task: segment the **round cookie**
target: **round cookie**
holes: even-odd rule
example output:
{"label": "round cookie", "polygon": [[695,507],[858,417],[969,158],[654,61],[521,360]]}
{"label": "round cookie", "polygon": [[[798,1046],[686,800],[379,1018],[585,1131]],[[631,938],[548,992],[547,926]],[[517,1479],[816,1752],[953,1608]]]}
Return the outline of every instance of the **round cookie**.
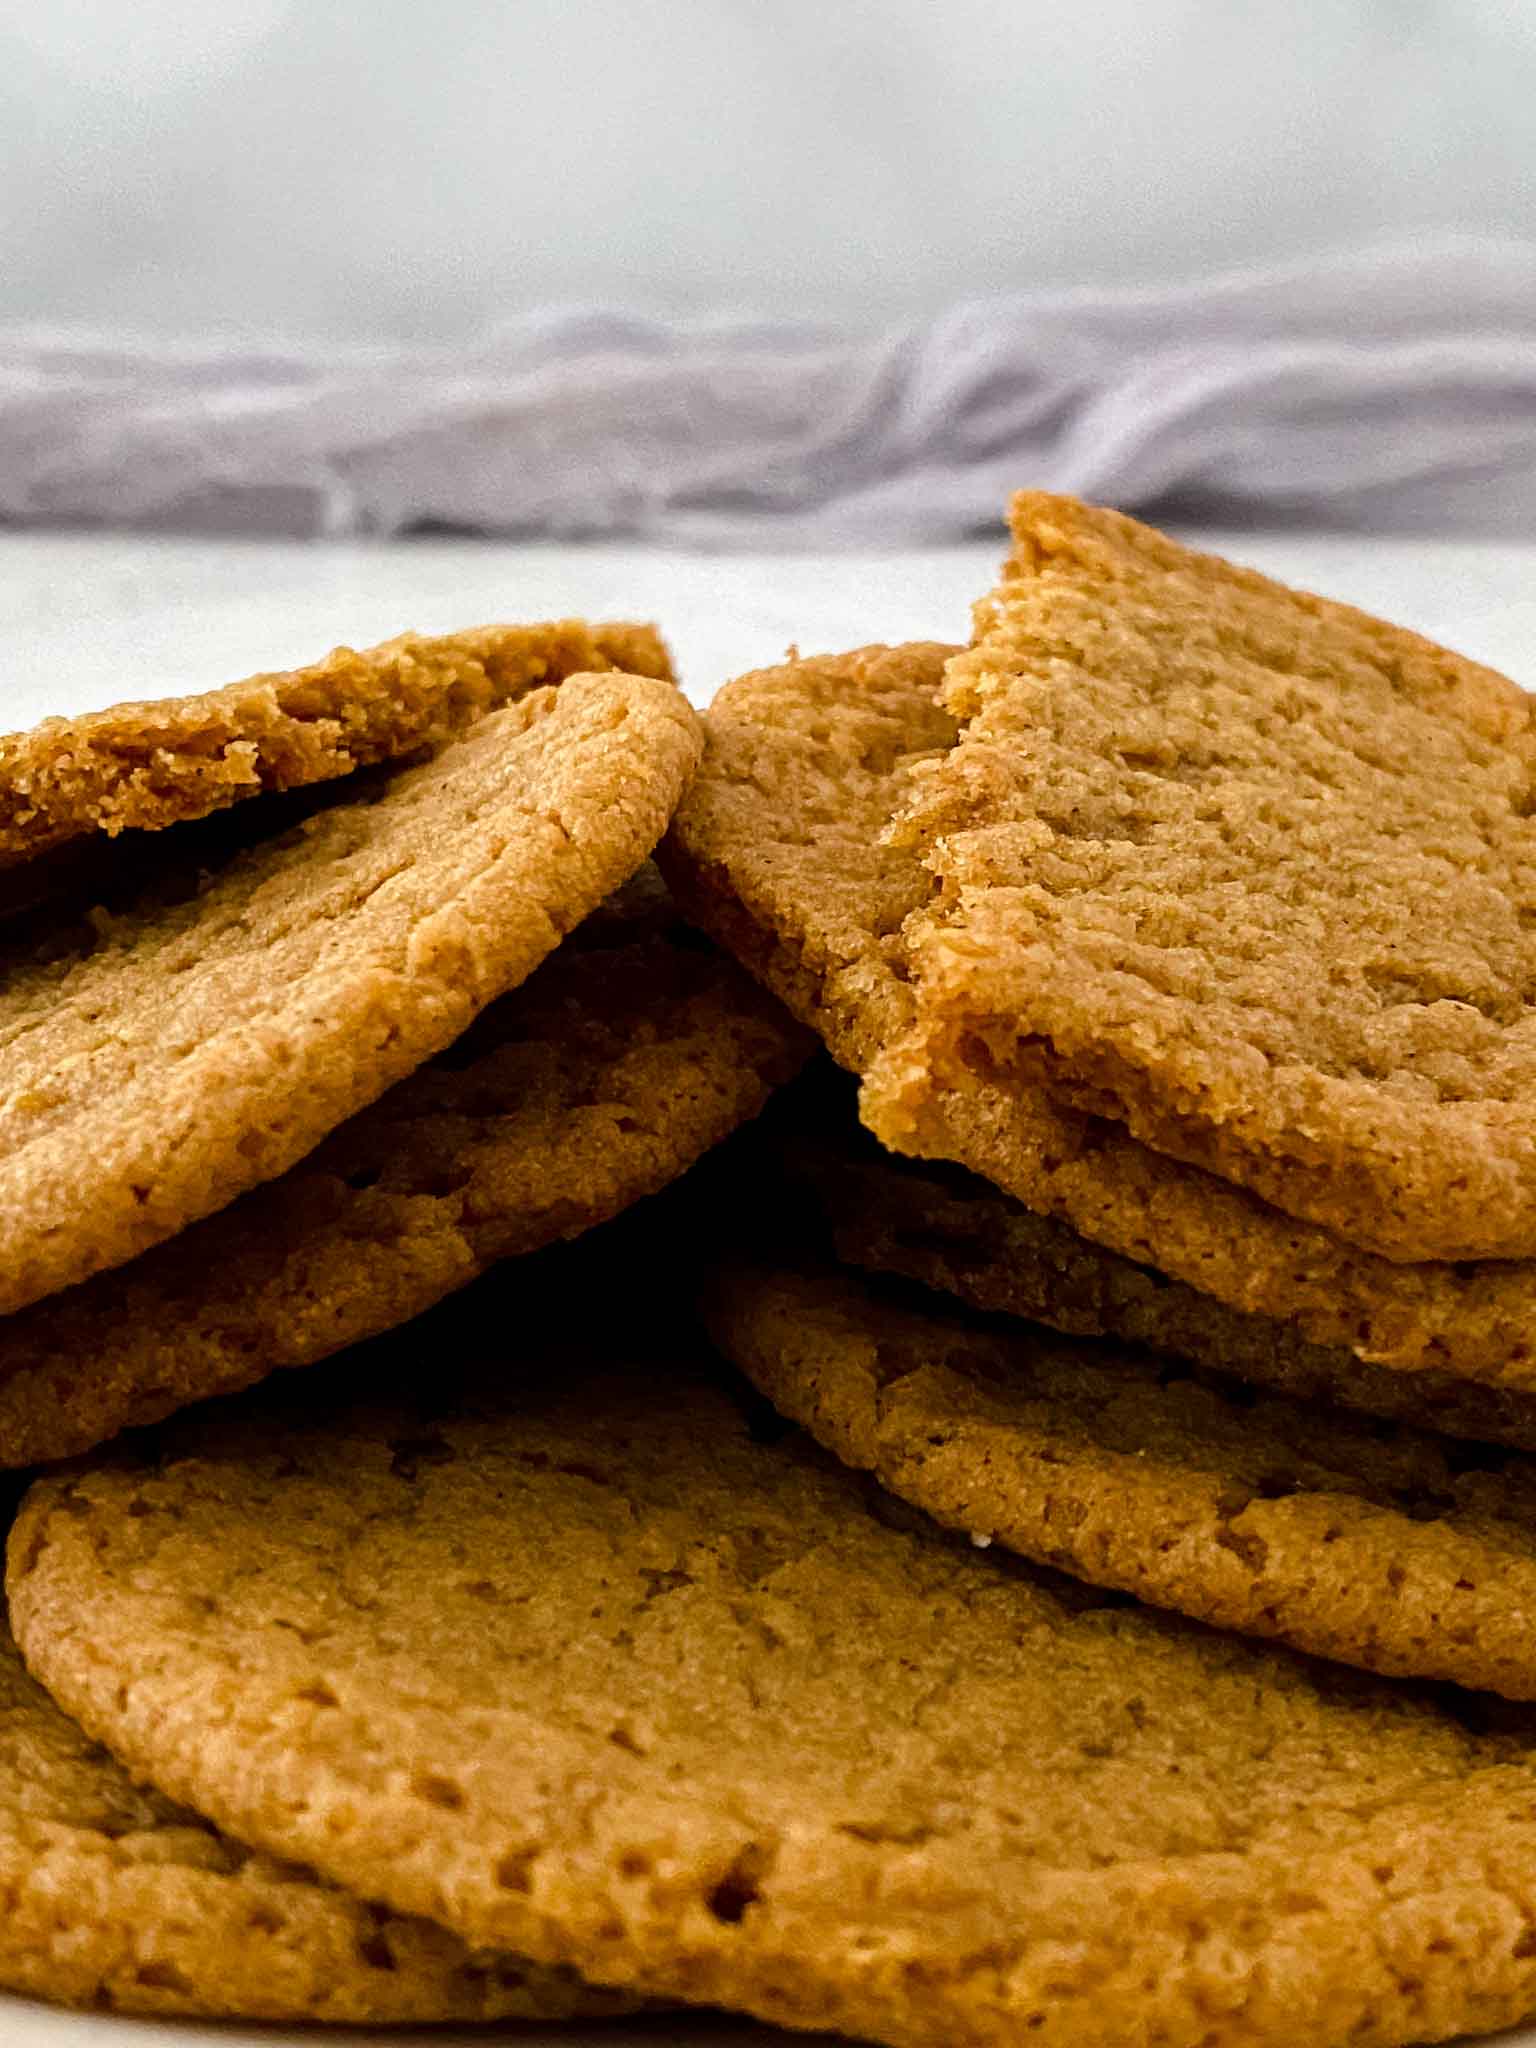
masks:
{"label": "round cookie", "polygon": [[775,1406],[843,1460],[950,1527],[1178,1613],[1389,1675],[1446,1680],[1520,1700],[1536,1700],[1536,1652],[1527,1618],[1536,1606],[1536,1460],[1235,1386],[1120,1345],[1083,1342],[1021,1323],[984,1323],[952,1313],[933,1297],[892,1296],[835,1266],[726,1266],[708,1285],[705,1319],[717,1343]]}
{"label": "round cookie", "polygon": [[481,715],[538,685],[579,673],[616,669],[666,680],[673,674],[665,645],[653,627],[622,622],[592,625],[572,619],[528,625],[489,626],[444,636],[407,634],[362,652],[341,646],[319,662],[293,671],[256,675],[201,695],[121,704],[91,714],[50,718],[28,731],[0,736],[0,866],[37,857],[83,835],[158,828],[202,816],[252,795],[317,783],[448,739]]}
{"label": "round cookie", "polygon": [[580,1233],[666,1185],[759,1109],[805,1058],[812,1040],[735,962],[681,924],[655,869],[649,865],[565,941],[528,982],[489,1008],[467,1035],[341,1127],[290,1171],[127,1265],[0,1321],[0,1465],[23,1466],[74,1454],[195,1400],[245,1386],[276,1368],[301,1366],[407,1320],[496,1261]]}
{"label": "round cookie", "polygon": [[102,1748],[90,1742],[26,1673],[13,1643],[0,1627],[0,1985],[23,1995],[99,2011],[266,2021],[384,2024],[591,2018],[631,2009],[632,2002],[585,1985],[572,1973],[465,1946],[435,1925],[370,1906],[296,1868],[241,1848],[188,1811],[134,1784]]}
{"label": "round cookie", "polygon": [[985,1312],[1023,1318],[1072,1335],[1115,1338],[1247,1383],[1465,1439],[1536,1452],[1536,1397],[1483,1385],[1441,1371],[1400,1372],[1371,1364],[1345,1349],[1311,1344],[1288,1320],[1231,1309],[1215,1298],[1096,1245],[1054,1218],[1036,1215],[985,1181],[958,1168],[899,1160],[883,1152],[854,1125],[832,1142],[802,1131],[782,1142],[774,1157],[792,1190],[809,1198],[825,1223],[838,1260],[873,1272],[899,1275]]}
{"label": "round cookie", "polygon": [[887,827],[909,792],[911,767],[951,746],[956,726],[935,704],[950,649],[920,643],[793,662],[731,681],[711,703],[705,757],[659,855],[679,902],[821,1035],[838,1062],[863,1077],[859,1113],[893,1150],[967,1166],[1022,1203],[1130,1260],[1174,1277],[1240,1311],[1290,1320],[1308,1339],[1395,1369],[1442,1371],[1500,1388],[1536,1390],[1536,1261],[1397,1264],[1280,1212],[1247,1190],[1149,1149],[1119,1125],[1071,1108],[1041,1085],[973,1075],[938,1091],[924,1062],[906,1056],[915,1014],[902,926],[932,896],[932,879],[910,848],[890,843]]}
{"label": "round cookie", "polygon": [[697,760],[697,717],[670,684],[622,675],[588,675],[533,693],[481,719],[424,764],[360,786],[294,827],[239,854],[212,878],[176,870],[175,832],[140,841],[166,848],[156,887],[119,913],[94,913],[68,935],[50,918],[23,940],[11,933],[0,1010],[0,1309],[6,1313],[136,1255],[292,1165],[328,1132],[458,1037],[486,1004],[519,982],[652,850]]}
{"label": "round cookie", "polygon": [[917,1003],[917,1049],[939,1087],[968,1064],[989,1076],[1050,1074],[1060,1092],[1158,1149],[1237,1182],[1284,1210],[1395,1260],[1536,1258],[1536,943],[1527,908],[1536,898],[1536,718],[1531,697],[1510,680],[1407,631],[1189,548],[1119,513],[1028,490],[1012,501],[1013,548],[997,588],[977,609],[975,644],[950,665],[943,697],[963,725],[955,747],[920,770],[898,826],[943,887],[904,937]]}
{"label": "round cookie", "polygon": [[38,1483],[12,1535],[9,1576],[15,1629],[32,1669],[133,1768],[255,1842],[476,1941],[575,1965],[592,1978],[915,2048],[1100,2047],[1106,2032],[1167,2047],[1420,2042],[1511,2023],[1536,2005],[1536,1719],[1455,1691],[1398,1685],[1206,1630],[948,1537],[688,1365],[679,1339],[633,1311],[637,1275],[571,1254],[547,1302],[518,1268],[389,1341],[401,1378],[388,1395],[377,1362],[305,1375],[168,1424],[133,1451]]}

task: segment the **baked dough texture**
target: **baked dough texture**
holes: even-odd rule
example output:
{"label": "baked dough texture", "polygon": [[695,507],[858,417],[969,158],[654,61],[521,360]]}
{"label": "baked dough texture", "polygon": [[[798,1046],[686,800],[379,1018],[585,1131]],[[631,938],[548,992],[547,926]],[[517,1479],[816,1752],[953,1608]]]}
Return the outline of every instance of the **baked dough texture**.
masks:
{"label": "baked dough texture", "polygon": [[25,1504],[9,1550],[13,1624],[32,1670],[129,1767],[245,1839],[484,1944],[575,1966],[591,1978],[914,2048],[1099,2047],[1108,2013],[1122,2038],[1173,2047],[1422,2042],[1511,2023],[1536,2006],[1536,1778],[1531,1714],[1471,1695],[1380,1680],[1179,1621],[942,1534],[720,1385],[634,1303],[635,1275],[597,1265],[563,1273],[553,1305],[508,1270],[401,1336],[399,1392],[384,1392],[379,1365],[304,1374],[166,1424],[133,1452],[40,1481]]}
{"label": "baked dough texture", "polygon": [[73,932],[51,917],[9,941],[0,1004],[0,1314],[130,1259],[294,1164],[326,1134],[461,1035],[485,1005],[517,984],[652,851],[699,756],[698,719],[674,686],[652,679],[601,673],[576,676],[485,715],[421,766],[342,785],[338,800],[237,855],[210,877],[184,863],[169,832],[154,886],[123,910],[91,912]]}
{"label": "baked dough texture", "polygon": [[978,608],[975,644],[950,663],[943,697],[963,725],[956,746],[919,770],[897,829],[926,859],[942,890],[907,933],[922,1059],[938,1087],[961,1067],[1045,1077],[1079,1106],[1119,1120],[1152,1147],[1213,1171],[1352,1242],[1397,1260],[1529,1258],[1536,1253],[1536,740],[1532,698],[1508,680],[1399,628],[1187,548],[1122,515],[1027,491],[1012,501],[1013,550],[996,591]]}
{"label": "baked dough texture", "polygon": [[642,623],[566,621],[482,627],[439,637],[410,633],[361,652],[342,646],[318,662],[292,671],[260,674],[199,695],[119,704],[95,713],[50,718],[30,730],[0,737],[0,866],[32,859],[85,835],[160,828],[207,814],[253,795],[314,784],[448,739],[478,717],[530,689],[578,673],[614,669],[672,680],[670,656],[656,628]]}
{"label": "baked dough texture", "polygon": [[573,932],[527,982],[491,1006],[464,1037],[344,1124],[288,1172],[131,1262],[0,1321],[0,1465],[23,1466],[73,1455],[193,1401],[245,1387],[275,1369],[303,1366],[408,1320],[494,1263],[590,1229],[664,1187],[756,1113],[805,1058],[812,1038],[732,960],[682,924],[651,864]]}
{"label": "baked dough texture", "polygon": [[0,1986],[25,1995],[77,2007],[143,2015],[375,2025],[603,2017],[631,2003],[585,1985],[570,1972],[542,1968],[503,1954],[471,1951],[437,1926],[366,1905],[297,1867],[244,1850],[194,1815],[133,1782],[100,1746],[90,1742],[26,1673],[13,1643],[0,1629]]}
{"label": "baked dough texture", "polygon": [[[1312,1344],[1285,1318],[1244,1313],[1165,1275],[1094,1244],[1057,1219],[1037,1215],[963,1168],[894,1159],[858,1129],[844,1103],[845,1123],[793,1129],[779,1137],[770,1155],[789,1192],[819,1218],[838,1260],[872,1272],[899,1275],[986,1312],[1023,1318],[1072,1335],[1115,1338],[1245,1383],[1478,1442],[1536,1452],[1536,1398],[1430,1369],[1407,1373],[1370,1364],[1346,1349]],[[831,1103],[817,1108],[835,1118]]]}
{"label": "baked dough texture", "polygon": [[1527,1701],[1536,1697],[1536,1661],[1528,1618],[1536,1599],[1536,1460],[1224,1383],[1118,1344],[1083,1342],[1029,1325],[968,1319],[930,1297],[889,1297],[861,1278],[829,1265],[754,1266],[726,1265],[707,1287],[707,1322],[719,1345],[778,1409],[844,1460],[951,1527],[1171,1610],[1390,1675],[1441,1679]]}
{"label": "baked dough texture", "polygon": [[727,683],[710,708],[705,758],[662,848],[662,865],[687,913],[729,947],[822,1037],[837,1060],[862,1077],[861,1115],[893,1149],[967,1166],[1038,1214],[1057,1218],[1096,1243],[1243,1311],[1291,1320],[1307,1339],[1394,1369],[1443,1371],[1491,1386],[1530,1392],[1536,1382],[1536,1261],[1394,1262],[1284,1213],[1248,1190],[1141,1144],[1122,1125],[1071,1106],[1040,1081],[965,1070],[940,1090],[924,1066],[903,1056],[913,1037],[916,1008],[903,928],[933,898],[933,880],[910,847],[891,843],[886,827],[909,796],[912,769],[952,748],[957,727],[934,703],[951,649],[919,643],[792,662]]}

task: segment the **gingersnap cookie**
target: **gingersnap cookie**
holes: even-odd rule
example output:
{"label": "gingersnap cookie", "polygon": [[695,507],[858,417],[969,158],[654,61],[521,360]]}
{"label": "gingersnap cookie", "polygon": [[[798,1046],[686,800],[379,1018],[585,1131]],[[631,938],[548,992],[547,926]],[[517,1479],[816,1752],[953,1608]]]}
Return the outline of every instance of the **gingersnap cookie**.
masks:
{"label": "gingersnap cookie", "polygon": [[38,856],[82,835],[158,828],[206,815],[249,796],[325,781],[423,746],[438,746],[483,714],[538,685],[583,672],[618,670],[669,680],[673,676],[666,646],[653,626],[624,622],[591,625],[572,619],[538,624],[491,626],[440,636],[407,634],[362,652],[342,646],[315,664],[291,671],[256,675],[201,695],[121,704],[81,716],[50,718],[31,730],[0,737],[0,866]]}
{"label": "gingersnap cookie", "polygon": [[1536,1452],[1536,1397],[1429,1370],[1406,1373],[1372,1365],[1344,1348],[1311,1344],[1288,1320],[1243,1312],[1091,1242],[1053,1217],[1039,1216],[964,1169],[896,1160],[859,1134],[839,1131],[837,1143],[802,1130],[781,1143],[775,1158],[789,1186],[821,1216],[838,1260],[871,1272],[901,1276],[988,1313],[1024,1318],[1070,1335],[1113,1338],[1305,1401],[1356,1410],[1456,1437]]}
{"label": "gingersnap cookie", "polygon": [[485,715],[425,764],[355,786],[293,828],[236,856],[214,877],[176,872],[175,832],[153,836],[167,843],[156,887],[122,912],[91,914],[71,933],[47,918],[23,940],[11,934],[0,998],[0,1312],[8,1312],[130,1258],[290,1167],[332,1129],[458,1037],[489,1002],[518,983],[652,850],[698,757],[697,717],[669,683],[614,674],[578,676]]}
{"label": "gingersnap cookie", "polygon": [[[911,1041],[916,1013],[902,929],[932,895],[934,882],[910,848],[890,843],[886,828],[910,792],[910,769],[952,746],[956,726],[932,701],[943,680],[946,649],[918,644],[794,662],[729,682],[711,703],[704,760],[662,848],[661,862],[686,912],[730,948],[864,1080],[860,1112],[896,1150],[967,1166],[1025,1205],[1138,1264],[1150,1265],[1238,1310],[1290,1320],[1314,1344],[1345,1348],[1387,1368],[1438,1371],[1523,1392],[1536,1387],[1536,1261],[1396,1264],[1282,1212],[1244,1188],[1148,1148],[1115,1123],[1070,1107],[1038,1083],[969,1071],[944,1090],[930,1088],[920,1063],[907,1076],[895,1051]],[[899,1130],[884,1113],[891,1086],[904,1101]]]}
{"label": "gingersnap cookie", "polygon": [[77,1728],[26,1673],[9,1635],[0,1629],[0,1987],[32,1997],[98,2011],[268,2021],[390,2024],[605,2017],[634,2003],[586,1985],[572,1973],[496,1952],[472,1951],[434,1924],[371,1907],[294,1866],[251,1853],[151,1790],[143,1789]]}
{"label": "gingersnap cookie", "polygon": [[1186,548],[1122,515],[1027,491],[1012,505],[1013,549],[998,588],[978,610],[976,643],[949,666],[944,697],[964,726],[955,748],[920,772],[897,829],[924,854],[944,890],[906,935],[917,988],[918,1063],[939,1087],[960,1069],[1037,1078],[1160,1150],[1241,1183],[1280,1208],[1399,1261],[1536,1256],[1536,945],[1530,906],[1536,903],[1536,738],[1530,697],[1509,680],[1393,626]]}
{"label": "gingersnap cookie", "polygon": [[0,1321],[0,1465],[23,1466],[82,1452],[128,1426],[155,1421],[189,1402],[245,1386],[275,1369],[305,1365],[411,1318],[497,1261],[581,1233],[665,1186],[756,1112],[807,1056],[812,1038],[731,959],[684,925],[650,864],[563,943],[528,982],[490,1007],[463,1038],[340,1127],[294,1168],[129,1264]]}
{"label": "gingersnap cookie", "polygon": [[707,1283],[706,1318],[712,1337],[777,1409],[850,1465],[949,1526],[1154,1605],[1388,1675],[1440,1679],[1522,1700],[1536,1699],[1536,1655],[1527,1618],[1536,1602],[1536,1460],[1231,1384],[1116,1343],[1087,1343],[1022,1323],[983,1322],[906,1291],[895,1297],[828,1263],[765,1267],[733,1262]]}
{"label": "gingersnap cookie", "polygon": [[382,1398],[379,1367],[318,1372],[167,1424],[134,1450],[38,1483],[13,1534],[9,1577],[15,1629],[32,1670],[133,1769],[261,1847],[483,1943],[575,1966],[595,1979],[916,2048],[1154,2039],[1171,2048],[1212,2041],[1402,2044],[1493,2028],[1536,2008],[1536,1719],[1481,1696],[1396,1684],[1207,1630],[946,1536],[695,1370],[660,1328],[621,1303],[608,1327],[586,1321],[605,1282],[597,1262],[552,1328],[515,1286],[473,1315],[463,1298],[395,1339],[399,1389]]}
{"label": "gingersnap cookie", "polygon": [[722,687],[708,709],[703,759],[657,857],[685,910],[771,985],[818,1032],[840,1063],[862,1073],[884,1044],[911,1029],[912,1003],[903,979],[902,926],[932,893],[933,880],[907,849],[886,843],[886,827],[907,793],[912,766],[953,746],[958,728],[934,702],[951,648],[936,642],[800,659],[739,677]]}

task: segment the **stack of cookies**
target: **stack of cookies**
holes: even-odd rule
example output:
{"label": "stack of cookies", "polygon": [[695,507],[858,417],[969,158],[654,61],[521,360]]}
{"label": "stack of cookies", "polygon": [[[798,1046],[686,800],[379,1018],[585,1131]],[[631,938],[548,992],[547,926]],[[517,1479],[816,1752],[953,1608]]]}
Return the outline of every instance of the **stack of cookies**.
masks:
{"label": "stack of cookies", "polygon": [[1536,728],[1518,688],[1407,633],[1191,551],[1118,515],[1029,493],[1014,502],[1012,554],[967,646],[875,646],[740,677],[697,719],[649,628],[565,623],[405,641],[197,699],[57,722],[0,746],[0,856],[9,859],[0,1170],[0,1462],[21,1472],[6,1581],[16,1648],[0,1651],[0,1983],[113,2010],[357,2021],[598,2017],[646,2002],[710,2005],[911,2048],[1405,2044],[1503,2027],[1536,2010],[1536,1603]]}
{"label": "stack of cookies", "polygon": [[[82,1454],[125,1430],[399,1327],[498,1262],[576,1237],[664,1187],[745,1120],[805,1061],[810,1039],[741,968],[682,923],[649,857],[698,761],[703,737],[654,628],[566,621],[398,641],[209,694],[50,723],[0,744],[0,854],[14,911],[7,926],[0,1356],[0,1465],[13,1470]],[[124,1769],[63,1715],[5,1640],[0,1648],[0,1984],[49,1999],[134,2012],[383,2022],[602,2016],[635,2004],[560,1967],[489,1953],[233,1841]],[[212,1614],[211,1583],[180,1578],[177,1600]],[[113,1637],[147,1673],[154,1645]],[[63,1640],[85,1648],[94,1637],[71,1618]]]}

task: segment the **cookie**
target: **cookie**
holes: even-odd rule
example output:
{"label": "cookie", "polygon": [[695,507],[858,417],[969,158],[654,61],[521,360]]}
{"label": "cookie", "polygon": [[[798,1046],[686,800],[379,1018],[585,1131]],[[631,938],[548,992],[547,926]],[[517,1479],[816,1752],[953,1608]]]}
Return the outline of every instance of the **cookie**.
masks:
{"label": "cookie", "polygon": [[1527,1619],[1536,1598],[1536,1459],[1334,1411],[1203,1375],[1117,1343],[1089,1343],[1022,1323],[984,1322],[904,1290],[897,1298],[830,1264],[764,1267],[735,1263],[710,1280],[705,1311],[712,1336],[774,1406],[843,1460],[952,1528],[1166,1609],[1388,1675],[1440,1679],[1522,1700],[1536,1699],[1536,1653]]}
{"label": "cookie", "polygon": [[905,921],[931,898],[932,881],[910,848],[887,842],[885,828],[910,791],[909,768],[951,745],[956,727],[932,702],[944,678],[945,649],[920,644],[791,663],[729,682],[710,706],[705,758],[662,848],[662,863],[688,914],[728,946],[822,1037],[840,1063],[864,1077],[860,1114],[901,1151],[967,1166],[1022,1203],[1122,1256],[1170,1275],[1238,1310],[1291,1320],[1307,1339],[1395,1369],[1443,1371],[1496,1387],[1536,1389],[1536,1261],[1397,1264],[1292,1217],[1224,1179],[1149,1149],[1118,1124],[1072,1109],[1041,1086],[970,1073],[944,1092],[928,1088],[920,1065],[908,1076],[894,1050],[911,1040],[915,1011],[902,935]]}
{"label": "cookie", "polygon": [[314,665],[283,673],[257,675],[202,695],[121,704],[81,716],[50,718],[31,730],[0,738],[0,866],[37,857],[83,835],[158,828],[199,817],[251,795],[312,784],[446,740],[479,716],[536,686],[576,673],[617,669],[667,680],[673,674],[665,644],[648,624],[564,622],[485,627],[437,637],[408,634],[361,652],[342,646]]}
{"label": "cookie", "polygon": [[467,1947],[433,1924],[371,1907],[299,1869],[244,1850],[185,1809],[139,1787],[65,1716],[26,1673],[9,1635],[0,1630],[0,1984],[23,1995],[99,2011],[269,2021],[387,2024],[596,2017],[631,2009],[631,2002],[583,1984],[573,1973]]}
{"label": "cookie", "polygon": [[214,877],[176,871],[175,831],[153,836],[166,864],[149,896],[65,934],[50,917],[25,939],[10,934],[0,1013],[0,1312],[9,1312],[134,1256],[293,1165],[327,1133],[459,1036],[486,1004],[516,984],[650,852],[695,764],[700,743],[696,715],[670,684],[626,675],[587,675],[532,693],[478,721],[426,763],[360,785],[352,778],[338,801],[233,859]]}
{"label": "cookie", "polygon": [[1536,1719],[1480,1696],[1395,1684],[1198,1627],[943,1535],[719,1385],[595,1261],[583,1279],[565,1271],[552,1324],[523,1273],[398,1335],[399,1392],[386,1395],[378,1365],[322,1370],[171,1422],[135,1451],[40,1482],[15,1527],[8,1570],[16,1632],[32,1669],[127,1765],[261,1847],[490,1945],[576,1966],[592,1978],[915,2048],[1099,2047],[1109,2017],[1118,2037],[1163,2044],[1410,2042],[1493,2028],[1536,2008]]}
{"label": "cookie", "polygon": [[1479,1384],[1439,1371],[1406,1373],[1372,1365],[1343,1348],[1310,1344],[1287,1320],[1237,1311],[1180,1282],[1093,1244],[1061,1222],[1035,1214],[965,1170],[900,1161],[839,1131],[837,1143],[798,1133],[776,1155],[790,1188],[821,1213],[839,1260],[872,1272],[899,1275],[984,1311],[1027,1319],[1070,1335],[1115,1338],[1250,1384],[1463,1438],[1536,1452],[1536,1398]]}
{"label": "cookie", "polygon": [[650,865],[563,943],[528,982],[490,1007],[467,1035],[345,1124],[284,1175],[132,1262],[0,1322],[0,1465],[22,1466],[79,1453],[128,1426],[155,1421],[189,1402],[245,1386],[277,1368],[305,1365],[414,1316],[494,1262],[582,1232],[666,1185],[758,1110],[807,1055],[811,1038],[730,958],[683,926]]}
{"label": "cookie", "polygon": [[884,1047],[912,1029],[912,1001],[904,976],[901,928],[932,896],[932,879],[907,849],[883,843],[886,827],[906,795],[912,766],[953,746],[958,728],[934,702],[951,648],[934,642],[803,659],[736,678],[718,692],[707,713],[704,757],[658,855],[665,875],[686,911],[763,978],[817,1031],[840,1063],[862,1074]]}
{"label": "cookie", "polygon": [[1014,547],[998,589],[978,610],[976,643],[949,666],[944,699],[965,724],[957,746],[921,771],[897,829],[927,857],[943,892],[906,935],[918,992],[919,1059],[939,1087],[966,1066],[988,1077],[1045,1076],[1077,1106],[1125,1123],[1135,1136],[1388,1258],[1453,1260],[1536,1256],[1536,821],[1536,733],[1531,698],[1510,681],[1398,628],[1194,551],[1118,514],[1027,491],[1012,504]]}

